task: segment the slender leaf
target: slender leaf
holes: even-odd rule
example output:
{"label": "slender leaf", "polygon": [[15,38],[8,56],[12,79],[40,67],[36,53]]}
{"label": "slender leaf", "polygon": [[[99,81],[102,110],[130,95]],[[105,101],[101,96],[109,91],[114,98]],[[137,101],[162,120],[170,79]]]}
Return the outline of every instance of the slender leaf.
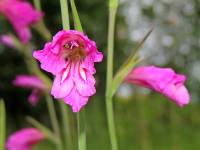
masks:
{"label": "slender leaf", "polygon": [[6,116],[5,105],[3,100],[0,100],[0,150],[4,150],[5,148],[5,144],[6,130]]}
{"label": "slender leaf", "polygon": [[74,22],[75,29],[81,32],[83,32],[83,31],[80,19],[78,13],[74,0],[70,0],[70,4],[71,4],[72,11]]}
{"label": "slender leaf", "polygon": [[40,0],[33,0],[34,5],[37,10],[42,11],[41,4]]}
{"label": "slender leaf", "polygon": [[61,11],[62,19],[63,29],[68,30],[70,29],[69,19],[68,6],[67,0],[60,0]]}
{"label": "slender leaf", "polygon": [[27,121],[42,132],[43,132],[44,135],[50,140],[56,144],[61,141],[60,140],[57,136],[56,138],[55,135],[51,132],[53,131],[51,131],[46,127],[42,124],[33,118],[28,116],[27,119]]}
{"label": "slender leaf", "polygon": [[115,76],[112,83],[112,94],[113,96],[120,85],[123,81],[124,79],[132,69],[140,60],[139,56],[138,55],[138,51],[142,46],[151,33],[152,33],[153,29],[152,27],[149,31],[141,41],[138,45],[132,52],[132,53],[120,68],[116,75]]}

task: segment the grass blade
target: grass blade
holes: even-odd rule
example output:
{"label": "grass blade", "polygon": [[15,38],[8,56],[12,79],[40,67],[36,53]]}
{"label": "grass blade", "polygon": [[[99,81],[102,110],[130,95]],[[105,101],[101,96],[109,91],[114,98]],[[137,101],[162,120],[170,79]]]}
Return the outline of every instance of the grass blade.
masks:
{"label": "grass blade", "polygon": [[115,76],[113,80],[112,87],[112,94],[113,96],[120,85],[123,81],[124,79],[132,69],[140,60],[140,58],[138,56],[138,51],[142,46],[147,39],[149,37],[153,30],[153,28],[151,28],[141,41],[137,46],[132,52],[132,54],[131,54],[120,68],[116,75]]}
{"label": "grass blade", "polygon": [[49,129],[39,122],[33,118],[28,116],[27,119],[27,121],[42,132],[43,132],[44,135],[50,140],[56,144],[61,140],[57,137],[55,137],[55,136]]}
{"label": "grass blade", "polygon": [[83,31],[80,19],[78,13],[74,0],[70,0],[70,2],[72,10],[73,17],[75,29],[81,32],[83,32]]}
{"label": "grass blade", "polygon": [[0,100],[0,150],[5,150],[5,144],[6,130],[6,114],[5,105],[3,100]]}

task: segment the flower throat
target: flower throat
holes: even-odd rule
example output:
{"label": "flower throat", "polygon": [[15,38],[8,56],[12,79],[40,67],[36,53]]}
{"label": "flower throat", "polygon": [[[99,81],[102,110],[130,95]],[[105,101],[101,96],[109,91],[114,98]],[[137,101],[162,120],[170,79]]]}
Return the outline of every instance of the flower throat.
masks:
{"label": "flower throat", "polygon": [[86,54],[84,47],[84,45],[74,40],[73,41],[69,41],[66,43],[65,43],[63,47],[64,47],[64,55],[66,60],[71,60],[69,61],[76,62],[82,60],[85,58]]}

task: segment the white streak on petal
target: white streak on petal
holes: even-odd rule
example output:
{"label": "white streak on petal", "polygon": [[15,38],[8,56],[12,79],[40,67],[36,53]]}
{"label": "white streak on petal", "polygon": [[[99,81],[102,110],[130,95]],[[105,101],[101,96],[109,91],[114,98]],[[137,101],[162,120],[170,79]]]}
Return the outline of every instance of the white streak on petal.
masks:
{"label": "white streak on petal", "polygon": [[80,74],[82,78],[86,81],[86,74],[83,68],[81,66],[80,69]]}
{"label": "white streak on petal", "polygon": [[70,69],[70,65],[69,64],[63,73],[61,81],[62,84],[64,80],[65,80],[69,73]]}

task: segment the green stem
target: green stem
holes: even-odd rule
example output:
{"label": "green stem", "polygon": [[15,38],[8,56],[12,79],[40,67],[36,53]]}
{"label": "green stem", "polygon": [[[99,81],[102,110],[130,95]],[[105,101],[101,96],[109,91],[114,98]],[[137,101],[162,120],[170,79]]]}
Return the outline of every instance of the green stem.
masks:
{"label": "green stem", "polygon": [[114,121],[113,108],[112,94],[111,92],[113,76],[113,62],[114,44],[114,39],[115,23],[117,8],[118,1],[113,0],[115,1],[110,0],[109,3],[109,17],[108,34],[108,48],[107,65],[107,72],[106,89],[106,101],[107,117],[109,133],[112,150],[118,150],[118,147],[116,133]]}
{"label": "green stem", "polygon": [[[77,118],[78,134],[78,150],[86,150],[86,129],[85,114],[85,110],[84,108],[77,114]],[[75,29],[81,32],[83,32],[83,31],[81,23],[76,6],[74,0],[70,0],[70,4],[72,9],[73,18],[74,22],[74,25]]]}
{"label": "green stem", "polygon": [[3,100],[1,98],[0,100],[0,148],[1,150],[5,150],[5,146],[6,132],[6,115],[5,104]]}
{"label": "green stem", "polygon": [[106,100],[107,117],[109,132],[110,139],[112,150],[118,150],[117,140],[116,136],[116,132],[114,131],[116,131],[114,121],[113,108],[113,104],[112,99],[111,97],[107,97]]}
{"label": "green stem", "polygon": [[[36,31],[47,41],[49,41],[50,40],[52,35],[51,34],[49,30],[47,28],[44,22],[43,17],[42,17],[39,23],[38,23],[33,26]],[[40,0],[34,0],[33,3],[34,1],[34,5],[37,10],[42,11],[41,3]]]}
{"label": "green stem", "polygon": [[76,10],[76,6],[74,0],[70,0],[70,2],[72,10],[73,17],[75,29],[81,32],[83,32],[83,31],[80,19],[78,13],[77,8]]}
{"label": "green stem", "polygon": [[86,132],[85,128],[86,130],[85,123],[85,110],[83,107],[82,111],[77,114],[77,118],[78,134],[78,150],[86,150]]}
{"label": "green stem", "polygon": [[60,101],[59,104],[61,112],[62,122],[62,127],[63,131],[64,139],[65,142],[63,143],[65,147],[67,147],[68,150],[72,150],[72,144],[71,144],[72,142],[71,137],[70,124],[69,119],[70,121],[69,116],[69,114],[67,110],[67,108],[63,102],[64,101]]}
{"label": "green stem", "polygon": [[[59,104],[60,106],[62,118],[62,121],[64,133],[64,140],[67,142],[63,142],[67,144],[68,145],[66,146],[69,150],[73,149],[72,148],[71,142],[72,143],[71,139],[71,135],[70,128],[71,130],[69,119],[69,114],[67,110],[67,108],[63,102],[60,102]],[[68,8],[68,4],[67,0],[60,0],[60,4],[61,10],[62,21],[63,29],[68,30],[70,29],[69,15]]]}
{"label": "green stem", "polygon": [[[61,140],[61,136],[59,127],[58,120],[56,113],[54,104],[53,100],[50,95],[46,94],[46,100],[48,109],[51,122],[52,127],[54,132],[59,139],[60,142]],[[62,150],[62,145],[63,144],[59,143],[57,145],[58,150]]]}
{"label": "green stem", "polygon": [[67,0],[60,0],[61,11],[62,21],[63,29],[68,30],[70,29],[69,19],[68,6]]}
{"label": "green stem", "polygon": [[37,10],[41,11],[42,10],[41,5],[41,4],[40,0],[33,0],[34,5]]}

